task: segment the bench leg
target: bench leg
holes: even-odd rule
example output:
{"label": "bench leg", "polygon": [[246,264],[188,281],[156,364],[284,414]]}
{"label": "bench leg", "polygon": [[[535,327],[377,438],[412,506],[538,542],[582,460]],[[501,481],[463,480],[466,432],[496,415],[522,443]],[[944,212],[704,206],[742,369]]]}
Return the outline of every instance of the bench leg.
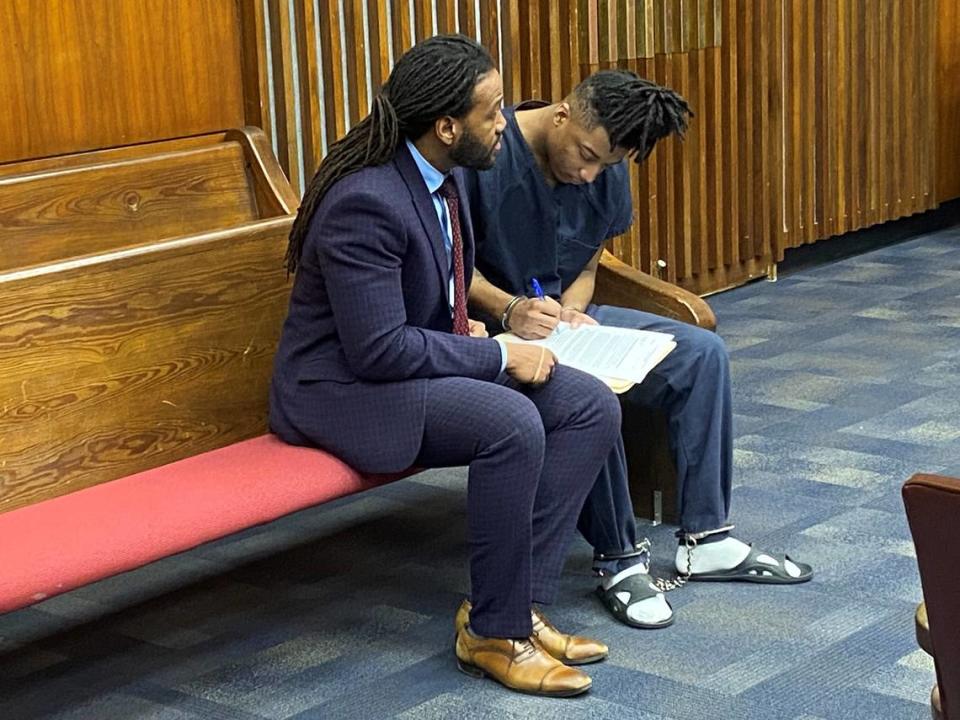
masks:
{"label": "bench leg", "polygon": [[623,414],[623,433],[628,469],[630,491],[635,515],[640,518],[673,524],[678,522],[676,469],[669,448],[669,439],[666,419],[663,414],[631,406],[627,403],[621,403]]}

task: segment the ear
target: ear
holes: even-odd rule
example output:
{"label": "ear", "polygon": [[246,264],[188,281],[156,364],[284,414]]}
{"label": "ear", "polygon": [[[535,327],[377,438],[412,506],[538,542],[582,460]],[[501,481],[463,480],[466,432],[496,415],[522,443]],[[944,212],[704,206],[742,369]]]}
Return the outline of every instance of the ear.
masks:
{"label": "ear", "polygon": [[556,127],[560,127],[571,119],[571,109],[569,103],[564,101],[557,104],[554,109],[553,116],[553,125]]}
{"label": "ear", "polygon": [[435,121],[435,133],[440,142],[448,147],[452,147],[455,142],[460,130],[459,126],[456,120],[449,116],[444,116]]}

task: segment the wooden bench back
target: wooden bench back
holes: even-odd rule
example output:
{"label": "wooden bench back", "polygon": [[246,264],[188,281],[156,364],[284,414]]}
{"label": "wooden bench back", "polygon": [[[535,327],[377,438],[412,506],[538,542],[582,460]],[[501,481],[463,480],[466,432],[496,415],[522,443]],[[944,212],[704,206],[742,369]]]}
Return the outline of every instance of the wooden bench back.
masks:
{"label": "wooden bench back", "polygon": [[182,148],[170,143],[163,147],[144,146],[136,157],[115,157],[108,153],[91,153],[90,163],[43,170],[44,163],[24,163],[0,168],[0,271],[18,269],[173,238],[184,237],[224,227],[230,227],[278,214],[270,209],[261,216],[248,172],[244,147],[236,140],[229,140],[218,134],[199,146],[195,141]]}
{"label": "wooden bench back", "polygon": [[[267,392],[273,356],[290,288],[282,262],[296,199],[258,130],[225,134],[176,148],[167,143],[39,162],[8,175],[0,165],[0,330],[0,512],[124,476],[260,434],[266,430]],[[128,201],[134,192],[140,198],[134,209]]]}

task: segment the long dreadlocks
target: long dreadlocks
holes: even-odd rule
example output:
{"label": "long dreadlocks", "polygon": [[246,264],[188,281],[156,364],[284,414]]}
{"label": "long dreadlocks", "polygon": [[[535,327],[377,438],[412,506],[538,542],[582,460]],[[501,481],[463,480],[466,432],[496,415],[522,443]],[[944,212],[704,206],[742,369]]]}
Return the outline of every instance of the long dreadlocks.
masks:
{"label": "long dreadlocks", "polygon": [[607,131],[612,147],[626,148],[638,164],[646,159],[660,139],[674,133],[682,137],[693,114],[686,101],[674,91],[644,79],[629,70],[603,70],[590,76],[574,89],[571,99],[582,125],[590,131],[599,124]]}
{"label": "long dreadlocks", "polygon": [[338,180],[365,167],[383,164],[390,160],[402,138],[419,139],[441,116],[463,117],[472,106],[474,88],[479,78],[494,67],[490,54],[480,45],[463,35],[439,35],[428,39],[414,46],[397,61],[387,81],[373,102],[370,114],[332,146],[308,186],[291,230],[285,261],[288,273],[294,273],[301,257],[310,220],[325,195]]}

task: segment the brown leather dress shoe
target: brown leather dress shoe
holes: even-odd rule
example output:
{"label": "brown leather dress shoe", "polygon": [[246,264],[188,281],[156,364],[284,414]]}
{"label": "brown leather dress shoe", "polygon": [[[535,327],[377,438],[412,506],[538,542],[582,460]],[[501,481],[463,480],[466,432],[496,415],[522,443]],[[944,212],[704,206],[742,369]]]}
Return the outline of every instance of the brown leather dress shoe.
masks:
{"label": "brown leather dress shoe", "polygon": [[527,694],[551,697],[570,697],[584,693],[591,687],[592,681],[586,674],[577,669],[568,667],[548,654],[534,637],[524,640],[479,637],[473,634],[467,626],[457,632],[455,651],[459,670],[471,676],[479,678],[488,676],[510,689]]}
{"label": "brown leather dress shoe", "polygon": [[[601,661],[608,656],[608,647],[603,643],[589,638],[561,633],[537,608],[531,610],[533,626],[533,635],[551,656],[567,665],[582,665]],[[455,626],[458,632],[469,623],[469,615],[472,603],[465,599],[457,611]]]}

